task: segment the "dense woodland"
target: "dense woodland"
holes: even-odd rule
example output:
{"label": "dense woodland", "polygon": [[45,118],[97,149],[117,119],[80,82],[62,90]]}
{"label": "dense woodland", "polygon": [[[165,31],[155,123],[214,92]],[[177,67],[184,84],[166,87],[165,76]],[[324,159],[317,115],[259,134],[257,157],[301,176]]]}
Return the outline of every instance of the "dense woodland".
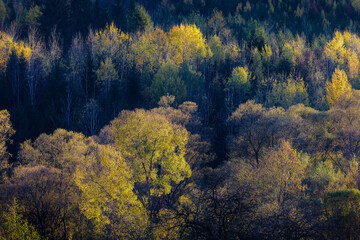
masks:
{"label": "dense woodland", "polygon": [[262,0],[256,1],[230,0],[0,0],[0,239],[18,240],[27,239],[215,239],[360,239],[360,45],[360,0]]}

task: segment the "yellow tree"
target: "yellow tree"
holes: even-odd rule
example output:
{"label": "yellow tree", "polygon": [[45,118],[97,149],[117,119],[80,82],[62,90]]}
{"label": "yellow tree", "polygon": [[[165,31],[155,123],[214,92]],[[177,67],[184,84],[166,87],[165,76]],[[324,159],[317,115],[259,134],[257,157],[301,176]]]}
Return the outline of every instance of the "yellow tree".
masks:
{"label": "yellow tree", "polygon": [[132,46],[132,52],[134,53],[135,63],[138,70],[143,73],[144,71],[151,74],[154,74],[161,64],[165,62],[167,58],[167,54],[169,50],[168,45],[168,39],[166,33],[162,29],[158,28],[153,31],[147,31],[141,34],[138,34],[137,37]]}
{"label": "yellow tree", "polygon": [[355,51],[351,51],[351,52],[348,57],[348,65],[349,77],[352,78],[356,77],[359,72],[359,67],[360,65],[357,53]]}
{"label": "yellow tree", "polygon": [[352,88],[349,82],[348,81],[345,71],[341,70],[338,68],[336,68],[335,71],[332,76],[332,82],[327,82],[326,87],[327,99],[330,105],[333,106],[338,102],[340,98],[345,97],[343,98],[348,99],[351,95]]}
{"label": "yellow tree", "polygon": [[92,55],[98,67],[101,62],[105,62],[106,58],[110,58],[115,67],[119,71],[120,75],[120,79],[123,80],[125,69],[131,64],[130,52],[129,52],[132,40],[131,36],[123,32],[119,29],[113,24],[109,25],[103,30],[96,31],[95,33],[90,33],[89,37]]}
{"label": "yellow tree", "polygon": [[[69,132],[62,129],[58,129],[52,135],[42,134],[33,142],[27,141],[21,145],[21,149],[19,153],[19,158],[25,165],[34,166],[33,171],[40,165],[44,166],[51,171],[57,171],[61,175],[62,185],[67,184],[66,192],[58,196],[51,194],[58,201],[63,201],[62,198],[68,197],[69,191],[74,195],[70,201],[66,199],[67,206],[59,205],[60,211],[67,216],[77,213],[74,209],[77,204],[83,214],[95,224],[96,229],[99,233],[107,227],[111,227],[112,239],[128,239],[132,237],[135,239],[139,239],[147,225],[148,217],[145,209],[133,191],[134,187],[134,181],[131,172],[120,151],[114,147],[101,145],[95,142],[93,138],[89,138],[80,133]],[[26,174],[22,174],[27,178],[31,169],[30,167]],[[54,190],[53,188],[49,188],[46,193]],[[71,225],[71,221],[67,224]],[[33,178],[38,180],[38,177]]]}
{"label": "yellow tree", "polygon": [[168,34],[170,49],[170,58],[174,63],[179,64],[184,62],[192,64],[196,66],[196,63],[201,61],[207,57],[211,57],[212,53],[206,42],[206,41],[201,32],[195,25],[184,25],[182,24],[178,26],[175,26],[170,30]]}
{"label": "yellow tree", "polygon": [[22,163],[32,166],[42,165],[51,168],[57,168],[62,170],[68,176],[73,174],[78,165],[82,164],[86,155],[95,144],[95,142],[90,138],[86,138],[83,134],[67,131],[63,129],[57,129],[54,133],[49,135],[45,134],[41,134],[36,140],[32,142],[29,140],[21,144],[18,156]]}
{"label": "yellow tree", "polygon": [[265,181],[263,186],[267,186],[264,184],[268,184],[269,196],[270,198],[280,205],[284,204],[287,199],[298,196],[300,192],[304,189],[302,182],[305,177],[305,172],[306,162],[302,162],[298,155],[297,151],[292,148],[291,144],[287,141],[282,140],[278,149],[270,151],[265,158],[264,165],[261,166],[262,171],[261,181]]}
{"label": "yellow tree", "polygon": [[132,173],[129,168],[122,155],[118,150],[110,146],[99,146],[95,149],[87,156],[85,161],[77,168],[74,177],[76,183],[82,194],[82,199],[80,204],[80,208],[87,218],[94,221],[99,232],[103,230],[105,226],[110,226],[112,230],[111,234],[113,238],[128,239],[139,239],[143,237],[147,228],[148,218],[146,210],[134,192],[134,181],[132,177]]}
{"label": "yellow tree", "polygon": [[308,96],[307,89],[305,85],[304,80],[300,76],[295,78],[289,75],[286,82],[281,82],[275,81],[273,84],[271,94],[269,95],[267,100],[269,105],[273,106],[274,105],[283,107],[287,109],[291,106],[301,103],[307,105],[309,101]]}
{"label": "yellow tree", "polygon": [[[284,217],[293,221],[299,220],[298,200],[302,195],[305,189],[303,182],[306,177],[305,171],[308,163],[307,158],[301,158],[297,152],[288,141],[281,140],[278,148],[268,149],[263,160],[257,169],[243,159],[239,159],[233,158],[229,164],[230,168],[234,170],[239,183],[251,188],[254,199],[258,204],[256,213],[261,217],[268,217],[275,219]],[[278,222],[280,227],[283,223]]]}
{"label": "yellow tree", "polygon": [[15,131],[12,127],[12,125],[10,121],[10,115],[8,111],[7,110],[3,110],[1,111],[0,112],[0,182],[2,181],[1,170],[8,168],[8,159],[11,155],[7,152],[7,148],[6,144],[10,141],[10,137],[15,133]]}
{"label": "yellow tree", "polygon": [[0,69],[1,71],[5,71],[11,52],[12,54],[13,50],[18,58],[23,57],[28,61],[29,61],[32,52],[28,44],[25,43],[21,41],[18,42],[14,40],[14,38],[10,35],[0,31]]}
{"label": "yellow tree", "polygon": [[144,186],[138,193],[145,200],[143,203],[150,211],[150,217],[151,219],[153,207],[151,199],[155,196],[159,196],[170,193],[173,182],[178,183],[191,175],[191,170],[189,165],[184,158],[186,151],[185,147],[188,141],[189,134],[183,126],[173,124],[165,117],[155,112],[140,109],[133,111],[122,111],[117,118],[112,122],[111,126],[116,146],[123,150],[124,155],[128,162],[133,175],[133,179],[136,183]]}
{"label": "yellow tree", "polygon": [[359,72],[359,61],[358,56],[360,53],[360,38],[356,35],[346,31],[342,33],[337,31],[334,36],[334,37],[325,47],[324,52],[326,57],[337,66],[341,67],[346,70],[350,79],[356,77]]}

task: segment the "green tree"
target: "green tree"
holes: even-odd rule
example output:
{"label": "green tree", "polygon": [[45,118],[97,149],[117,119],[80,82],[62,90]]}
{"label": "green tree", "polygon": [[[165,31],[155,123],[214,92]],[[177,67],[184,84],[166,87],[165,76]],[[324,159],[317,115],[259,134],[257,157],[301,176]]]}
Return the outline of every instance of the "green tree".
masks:
{"label": "green tree", "polygon": [[98,68],[102,62],[105,62],[107,58],[111,59],[111,60],[115,67],[118,71],[120,76],[119,75],[121,82],[124,78],[124,75],[127,69],[130,65],[132,63],[130,53],[130,46],[132,39],[130,35],[123,32],[119,29],[112,23],[112,24],[106,26],[106,28],[102,30],[99,30],[93,33],[90,33],[89,38],[92,54],[94,62],[96,68]]}
{"label": "green tree", "polygon": [[40,25],[40,19],[42,15],[42,13],[39,6],[35,5],[36,6],[32,6],[28,11],[24,12],[24,23],[26,27],[31,28],[38,28]]}
{"label": "green tree", "polygon": [[[185,84],[186,86],[186,99],[189,100],[196,102],[200,102],[200,100],[204,93],[204,86],[205,80],[204,76],[200,73],[194,70],[192,66],[190,66],[187,64],[183,63],[181,66],[180,70],[180,74],[181,78]],[[179,100],[180,103],[182,101],[181,100],[185,100],[184,98]]]}
{"label": "green tree", "polygon": [[153,81],[151,85],[151,91],[153,102],[156,103],[160,100],[161,97],[167,95],[167,94],[174,95],[176,99],[180,102],[184,101],[186,97],[186,87],[184,82],[181,77],[179,67],[172,63],[164,63],[154,77]]}
{"label": "green tree", "polygon": [[357,238],[360,234],[359,230],[360,218],[360,191],[356,189],[346,189],[333,192],[327,194],[324,201],[325,212],[328,222],[328,230],[333,238],[341,238],[350,239]]}
{"label": "green tree", "polygon": [[221,66],[221,65],[225,60],[225,50],[223,45],[222,44],[220,39],[217,35],[213,35],[210,39],[209,41],[209,45],[211,50],[213,54],[213,59],[212,57],[213,63],[217,68]]}
{"label": "green tree", "polygon": [[275,81],[273,84],[271,93],[268,97],[267,101],[270,106],[278,106],[282,107],[286,109],[293,105],[301,103],[308,105],[309,103],[307,89],[305,86],[304,80],[300,77],[294,78],[290,75],[285,82],[279,82]]}
{"label": "green tree", "polygon": [[24,165],[15,169],[14,173],[10,181],[11,183],[3,185],[2,188],[7,192],[6,197],[8,199],[16,198],[19,203],[23,208],[22,212],[44,238],[61,239],[66,239],[79,233],[79,229],[75,226],[81,226],[83,222],[79,218],[81,214],[78,207],[79,201],[79,193],[77,188],[69,176],[65,169],[49,168],[44,166],[38,165],[34,167],[24,166]]}
{"label": "green tree", "polygon": [[132,32],[139,32],[137,31],[143,32],[152,29],[154,24],[153,23],[149,14],[146,10],[142,5],[137,4],[134,8],[130,14],[130,29],[128,29]]}
{"label": "green tree", "polygon": [[229,110],[230,114],[234,109],[234,108],[248,99],[250,94],[251,82],[250,84],[251,74],[248,70],[249,69],[241,67],[237,67],[233,69],[230,79],[228,80],[226,89],[227,93],[227,103]]}
{"label": "green tree", "polygon": [[7,144],[12,141],[10,139],[13,134],[15,134],[15,130],[12,127],[12,125],[10,119],[10,115],[8,111],[7,110],[4,110],[0,111],[0,184],[5,178],[5,173],[2,171],[10,167],[8,161],[9,157],[11,157],[11,154],[7,152]]}
{"label": "green tree", "polygon": [[280,72],[289,73],[291,73],[295,65],[296,58],[295,57],[294,51],[290,43],[286,42],[283,47],[281,51],[278,68]]}
{"label": "green tree", "polygon": [[4,23],[7,16],[7,10],[5,5],[3,1],[4,0],[0,0],[0,27],[3,28]]}
{"label": "green tree", "polygon": [[105,93],[106,96],[110,96],[109,95],[111,89],[111,85],[118,79],[118,75],[113,63],[112,62],[111,58],[106,58],[104,62],[101,62],[99,69],[96,71],[97,77],[97,81]]}
{"label": "green tree", "polygon": [[8,210],[7,210],[0,219],[4,220],[0,224],[4,231],[4,233],[0,233],[0,239],[3,240],[40,240],[41,236],[37,233],[34,227],[28,223],[26,219],[24,219],[21,213],[21,208],[17,202],[15,198],[13,203],[8,206]]}

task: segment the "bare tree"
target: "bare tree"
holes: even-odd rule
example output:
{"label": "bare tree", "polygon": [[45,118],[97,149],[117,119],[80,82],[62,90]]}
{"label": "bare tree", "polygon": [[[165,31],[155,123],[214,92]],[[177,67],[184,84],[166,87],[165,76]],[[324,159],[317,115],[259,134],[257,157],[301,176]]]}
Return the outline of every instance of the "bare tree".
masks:
{"label": "bare tree", "polygon": [[84,125],[84,129],[88,135],[95,135],[98,129],[99,125],[99,106],[95,99],[90,99],[90,100],[85,106],[83,115]]}
{"label": "bare tree", "polygon": [[44,50],[45,50],[43,42],[40,39],[38,31],[35,29],[30,29],[28,36],[28,44],[31,50],[31,55],[27,63],[27,67],[26,80],[29,93],[30,100],[31,106],[35,106],[36,102],[36,98],[39,84],[40,83],[42,68],[42,58],[44,55]]}

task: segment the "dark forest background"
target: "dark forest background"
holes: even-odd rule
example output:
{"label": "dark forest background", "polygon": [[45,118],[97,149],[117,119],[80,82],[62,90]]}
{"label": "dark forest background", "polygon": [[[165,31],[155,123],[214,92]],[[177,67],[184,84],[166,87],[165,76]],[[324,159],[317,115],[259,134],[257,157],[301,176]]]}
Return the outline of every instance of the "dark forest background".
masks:
{"label": "dark forest background", "polygon": [[360,138],[360,0],[272,0],[250,1],[180,0],[0,0],[0,110],[0,196],[0,239],[360,239],[360,174],[359,170]]}

